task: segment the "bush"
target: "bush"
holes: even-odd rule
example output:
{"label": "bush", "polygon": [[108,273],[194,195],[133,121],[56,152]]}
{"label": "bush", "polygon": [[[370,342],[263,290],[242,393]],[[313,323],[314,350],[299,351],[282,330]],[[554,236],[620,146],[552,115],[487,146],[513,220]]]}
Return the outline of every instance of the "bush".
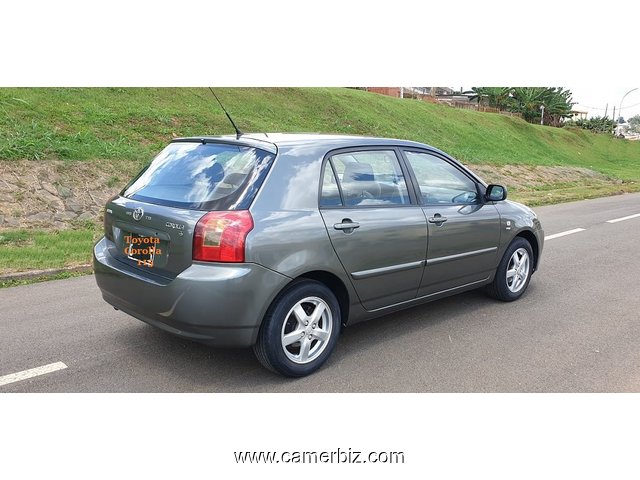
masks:
{"label": "bush", "polygon": [[576,127],[592,131],[598,133],[612,133],[617,126],[616,122],[612,120],[605,117],[593,117],[588,119],[579,119],[566,122],[564,124],[565,127]]}

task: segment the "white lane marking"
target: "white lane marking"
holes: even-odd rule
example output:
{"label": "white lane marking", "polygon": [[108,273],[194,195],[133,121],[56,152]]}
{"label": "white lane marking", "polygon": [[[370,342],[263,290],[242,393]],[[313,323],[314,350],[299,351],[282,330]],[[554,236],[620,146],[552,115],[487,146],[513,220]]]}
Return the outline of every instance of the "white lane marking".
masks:
{"label": "white lane marking", "polygon": [[640,217],[640,213],[636,214],[635,214],[624,217],[619,218],[606,221],[608,222],[606,223],[615,223],[631,219],[635,218]]}
{"label": "white lane marking", "polygon": [[585,231],[585,229],[581,228],[577,228],[575,229],[574,229],[562,232],[547,236],[545,236],[545,241],[553,239],[580,232]]}
{"label": "white lane marking", "polygon": [[67,365],[61,362],[54,363],[11,374],[0,377],[0,386],[16,382],[30,378],[54,372],[60,370],[68,368]]}

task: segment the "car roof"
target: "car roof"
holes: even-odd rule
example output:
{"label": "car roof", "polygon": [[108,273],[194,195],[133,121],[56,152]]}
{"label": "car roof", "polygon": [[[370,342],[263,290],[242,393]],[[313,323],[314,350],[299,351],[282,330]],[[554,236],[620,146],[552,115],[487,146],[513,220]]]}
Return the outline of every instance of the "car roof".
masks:
{"label": "car roof", "polygon": [[228,143],[239,145],[246,145],[266,149],[275,154],[280,147],[295,147],[312,145],[329,149],[363,146],[403,146],[421,148],[427,148],[442,153],[439,149],[426,144],[407,140],[389,138],[349,135],[310,133],[246,133],[238,137],[234,135],[188,137],[174,139],[173,142],[181,142]]}

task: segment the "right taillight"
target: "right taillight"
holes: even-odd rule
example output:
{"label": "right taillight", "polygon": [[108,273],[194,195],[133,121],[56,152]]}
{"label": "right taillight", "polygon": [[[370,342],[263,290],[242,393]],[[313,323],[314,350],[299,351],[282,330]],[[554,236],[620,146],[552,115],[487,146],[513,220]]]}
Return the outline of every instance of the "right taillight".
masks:
{"label": "right taillight", "polygon": [[193,259],[200,261],[223,262],[245,262],[245,242],[247,234],[253,229],[254,224],[250,212],[242,210],[238,211],[210,212],[204,215],[198,222],[195,228],[193,247]]}

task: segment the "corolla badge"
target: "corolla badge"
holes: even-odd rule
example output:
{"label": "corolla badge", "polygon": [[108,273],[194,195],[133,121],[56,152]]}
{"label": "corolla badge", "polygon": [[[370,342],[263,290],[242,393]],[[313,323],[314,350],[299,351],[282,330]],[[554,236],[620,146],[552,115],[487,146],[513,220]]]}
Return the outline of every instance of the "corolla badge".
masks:
{"label": "corolla badge", "polygon": [[142,218],[144,214],[144,210],[142,208],[138,207],[133,212],[133,218],[137,221],[138,221]]}
{"label": "corolla badge", "polygon": [[165,226],[168,228],[171,228],[180,230],[184,230],[185,226],[184,224],[179,224],[171,222],[166,222]]}

